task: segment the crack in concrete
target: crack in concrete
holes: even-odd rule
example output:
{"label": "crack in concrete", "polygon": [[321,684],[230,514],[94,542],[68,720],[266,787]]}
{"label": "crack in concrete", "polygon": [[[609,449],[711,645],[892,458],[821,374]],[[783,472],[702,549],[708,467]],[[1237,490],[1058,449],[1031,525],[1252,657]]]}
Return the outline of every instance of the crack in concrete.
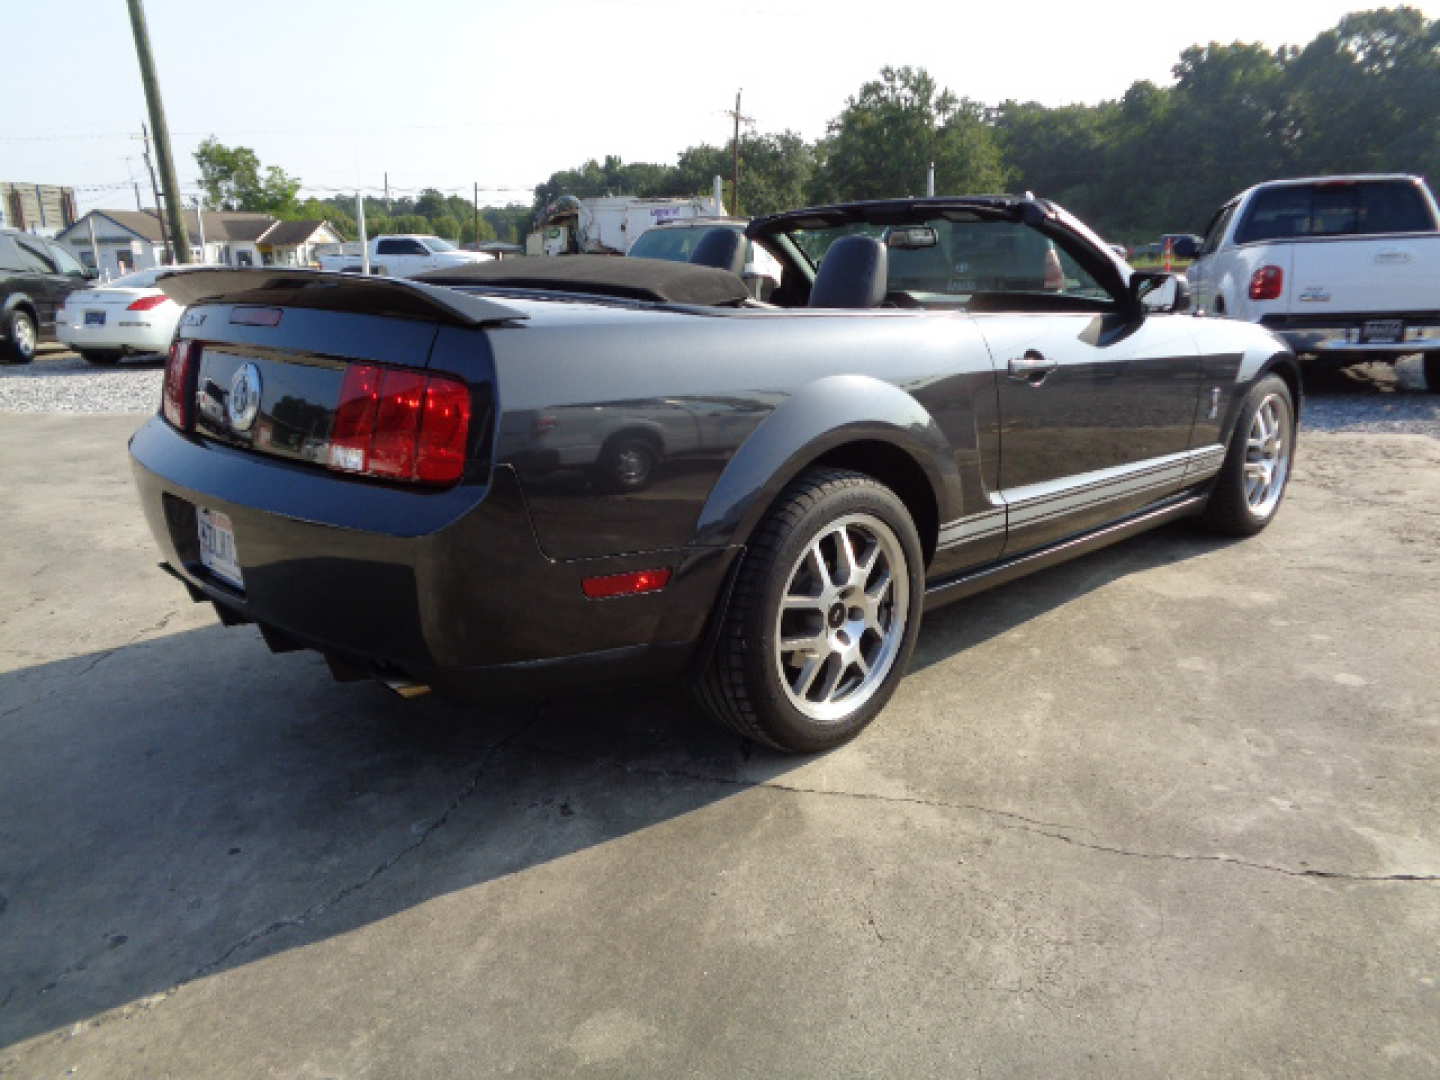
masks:
{"label": "crack in concrete", "polygon": [[[854,799],[978,813],[1001,820],[996,823],[1001,827],[1029,833],[1097,852],[1147,860],[1219,863],[1303,879],[1348,881],[1357,883],[1440,882],[1440,873],[1363,874],[1336,870],[1298,869],[1221,854],[1196,854],[1140,851],[1086,840],[1053,830],[1076,827],[1041,821],[1013,812],[972,804],[916,797],[809,787],[772,781],[759,781],[722,777],[688,771],[620,765],[628,773],[687,779],[704,783],[747,788],[763,788],[790,793]],[[573,757],[549,747],[527,744],[527,749],[562,757]]]}
{"label": "crack in concrete", "polygon": [[481,782],[494,759],[508,745],[539,721],[541,709],[536,714],[484,750],[481,761],[464,787],[454,796],[437,817],[426,826],[413,841],[376,866],[362,879],[349,883],[329,897],[313,904],[297,916],[277,920],[246,935],[215,958],[198,968],[181,982],[190,982],[205,976],[223,966],[231,956],[284,929],[302,926],[368,886],[426,843],[432,836],[447,824],[454,812],[478,791]]}
{"label": "crack in concrete", "polygon": [[104,650],[93,656],[87,664],[72,676],[65,676],[47,680],[58,684],[55,688],[46,693],[29,701],[18,704],[0,712],[1,720],[24,710],[51,700],[65,692],[71,681],[85,677],[99,665],[119,651],[142,643],[141,639],[147,635],[164,629],[172,619],[181,613],[180,608],[169,612],[154,624],[140,629],[119,644]]}
{"label": "crack in concrete", "polygon": [[[349,883],[327,898],[313,904],[296,916],[276,920],[251,932],[168,988],[101,1014],[83,1022],[85,1028],[97,1027],[118,1015],[129,1016],[139,1003],[147,1010],[177,994],[183,986],[220,968],[235,954],[284,929],[302,926],[368,886],[424,844],[449,821],[454,812],[478,791],[481,782],[494,759],[502,750],[539,721],[542,710],[537,709],[536,713],[486,748],[470,779],[413,841],[376,866],[362,879]],[[73,965],[44,987],[42,992],[54,989],[62,979],[84,967]],[[70,1037],[74,1030],[53,1033],[53,1038]],[[14,994],[13,986],[0,1005],[6,1006]]]}

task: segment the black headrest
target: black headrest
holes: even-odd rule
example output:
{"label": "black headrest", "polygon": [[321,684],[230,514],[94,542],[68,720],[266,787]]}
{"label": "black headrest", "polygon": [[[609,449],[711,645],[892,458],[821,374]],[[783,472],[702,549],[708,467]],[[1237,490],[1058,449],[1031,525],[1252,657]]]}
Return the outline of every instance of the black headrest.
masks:
{"label": "black headrest", "polygon": [[707,230],[695,247],[688,261],[692,264],[712,267],[729,271],[737,275],[744,275],[746,239],[741,232],[729,228],[717,227]]}
{"label": "black headrest", "polygon": [[836,240],[824,255],[810,294],[809,306],[827,308],[864,308],[877,306],[884,298],[887,282],[887,248],[878,240],[870,236],[852,235]]}

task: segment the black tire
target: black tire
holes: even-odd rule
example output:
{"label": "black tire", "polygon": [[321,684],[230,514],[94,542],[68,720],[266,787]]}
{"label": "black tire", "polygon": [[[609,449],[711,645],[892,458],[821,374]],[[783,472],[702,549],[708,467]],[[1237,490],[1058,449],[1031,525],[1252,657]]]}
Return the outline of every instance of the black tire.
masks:
{"label": "black tire", "polygon": [[[811,469],[802,474],[786,488],[757,529],[742,558],[712,657],[695,688],[700,701],[714,718],[749,739],[783,751],[803,753],[829,749],[852,739],[884,708],[904,674],[918,631],[923,599],[923,557],[915,526],[903,502],[889,489],[865,474],[839,469]],[[808,575],[810,550],[835,553],[841,531],[857,541],[850,599],[826,600],[827,585],[817,587],[814,610],[781,612],[782,597]],[[797,632],[790,617],[811,618],[815,642],[842,642],[853,651],[870,649],[868,673],[838,652],[827,652],[824,659],[781,649]],[[834,714],[819,718],[797,707],[797,701],[812,709],[834,709]],[[827,565],[827,583],[838,578],[838,562]],[[856,602],[873,607],[870,613],[857,616]],[[862,567],[871,551],[876,553],[868,571]],[[812,659],[817,667],[806,682]],[[823,700],[810,700],[817,689]]]}
{"label": "black tire", "polygon": [[1440,394],[1440,353],[1428,352],[1423,355],[1423,368],[1427,387],[1430,392]]}
{"label": "black tire", "polygon": [[[1266,527],[1278,511],[1293,467],[1296,439],[1295,413],[1292,394],[1287,383],[1277,375],[1268,375],[1257,382],[1247,394],[1240,408],[1225,459],[1200,519],[1209,530],[1225,535],[1241,537],[1254,535]],[[1274,444],[1266,437],[1251,438],[1257,433],[1257,417],[1263,409],[1278,422],[1280,443]],[[1264,468],[1268,460],[1270,464],[1269,480],[1264,488],[1251,489],[1252,467]]]}
{"label": "black tire", "polygon": [[599,485],[608,491],[627,492],[642,490],[650,484],[661,458],[660,448],[654,440],[640,435],[615,437],[603,447],[596,466]]}
{"label": "black tire", "polygon": [[121,356],[121,352],[110,350],[90,350],[77,350],[85,361],[91,364],[105,366],[116,364]]}
{"label": "black tire", "polygon": [[6,362],[20,364],[30,363],[34,358],[38,335],[35,320],[26,310],[15,308],[3,318],[6,332],[5,339],[0,345],[0,358]]}

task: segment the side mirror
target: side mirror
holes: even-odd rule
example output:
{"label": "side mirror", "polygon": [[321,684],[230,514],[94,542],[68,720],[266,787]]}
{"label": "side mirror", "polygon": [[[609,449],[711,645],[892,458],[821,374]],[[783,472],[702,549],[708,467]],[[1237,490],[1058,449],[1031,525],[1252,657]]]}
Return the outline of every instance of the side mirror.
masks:
{"label": "side mirror", "polygon": [[1191,302],[1191,294],[1188,282],[1182,276],[1155,272],[1137,272],[1132,274],[1130,281],[1130,295],[1136,307],[1146,312],[1163,313],[1179,313],[1189,310]]}

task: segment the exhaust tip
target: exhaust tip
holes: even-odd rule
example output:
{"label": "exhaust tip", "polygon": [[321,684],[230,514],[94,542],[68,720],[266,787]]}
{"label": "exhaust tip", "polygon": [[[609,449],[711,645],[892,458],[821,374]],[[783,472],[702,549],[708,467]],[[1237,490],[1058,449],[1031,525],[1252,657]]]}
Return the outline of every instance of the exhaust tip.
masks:
{"label": "exhaust tip", "polygon": [[430,693],[432,689],[430,685],[414,681],[402,676],[387,676],[379,676],[379,681],[399,697],[409,700],[424,696]]}

